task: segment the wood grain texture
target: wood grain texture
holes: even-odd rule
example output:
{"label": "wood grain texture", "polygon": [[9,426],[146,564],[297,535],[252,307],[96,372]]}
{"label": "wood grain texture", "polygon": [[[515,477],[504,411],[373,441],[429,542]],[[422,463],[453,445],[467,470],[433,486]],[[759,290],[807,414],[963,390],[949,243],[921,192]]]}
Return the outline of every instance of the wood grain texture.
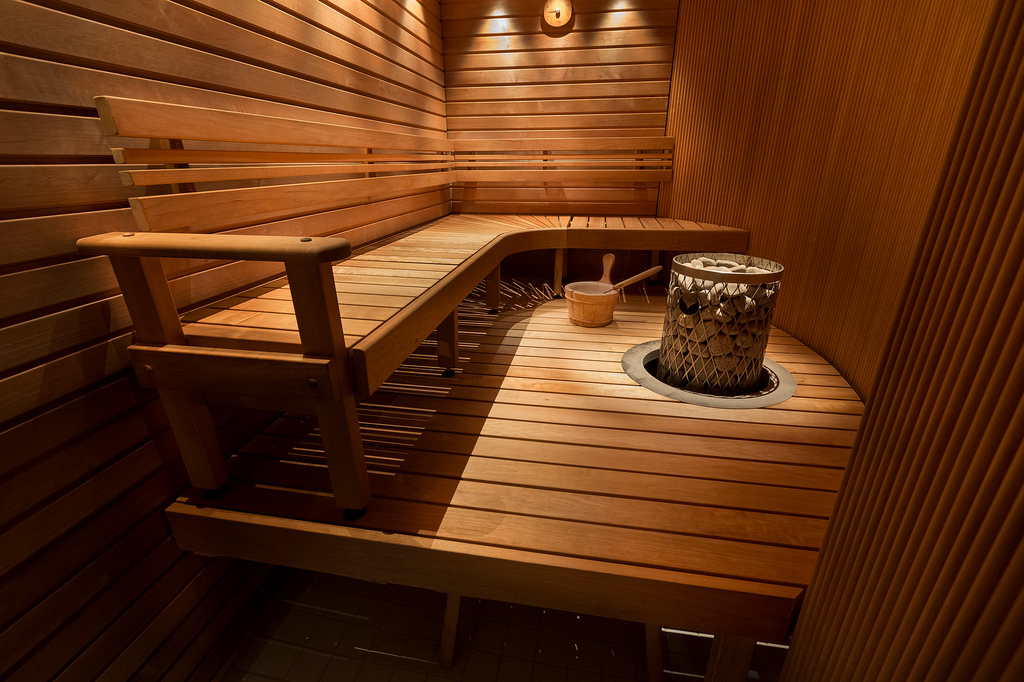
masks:
{"label": "wood grain texture", "polygon": [[751,233],[750,253],[776,260],[786,266],[787,278],[774,321],[826,356],[865,398],[871,395],[889,330],[897,313],[895,299],[911,269],[911,257],[926,216],[991,2],[960,3],[943,0],[919,0],[897,4],[865,0],[838,4],[816,0],[799,6],[760,2],[740,6],[716,1],[681,3],[666,133],[678,138],[673,180],[660,194],[658,214],[747,228]]}
{"label": "wood grain texture", "polygon": [[[0,184],[0,492],[0,679],[27,679],[211,679],[231,650],[230,623],[261,585],[267,573],[245,562],[210,562],[177,549],[162,511],[188,480],[159,398],[128,375],[126,348],[133,328],[105,258],[80,256],[74,242],[91,235],[137,231],[127,200],[148,190],[124,186],[110,157],[110,147],[148,153],[149,139],[107,138],[92,103],[95,95],[145,99],[368,131],[358,143],[417,138],[427,147],[447,148],[439,12],[436,2],[327,3],[295,0],[243,4],[210,0],[129,5],[102,0],[38,3],[3,0],[0,6],[3,53],[0,57]],[[447,191],[427,188],[397,193],[373,205],[357,201],[317,218],[295,219],[282,234],[316,238],[348,230],[357,246],[449,212]],[[211,255],[182,260],[167,268],[174,308],[187,309],[284,274],[281,265],[224,262]],[[220,447],[232,447],[262,425],[255,412],[219,409],[212,412]],[[134,170],[181,161],[141,157],[120,169]]]}
{"label": "wood grain texture", "polygon": [[[343,522],[331,502],[318,437],[309,418],[288,417],[277,420],[230,459],[234,482],[225,497],[201,507],[190,493],[168,510],[180,542],[204,552],[264,560],[358,576],[369,574],[452,593],[483,597],[503,594],[513,601],[778,641],[787,629],[790,609],[808,582],[852,442],[852,425],[842,410],[813,413],[819,424],[771,430],[781,411],[800,423],[805,413],[799,402],[781,404],[777,410],[722,411],[683,404],[640,389],[621,371],[621,350],[660,334],[664,305],[629,296],[610,327],[583,330],[569,323],[564,300],[527,304],[500,315],[488,314],[484,287],[459,308],[461,370],[453,380],[428,372],[433,336],[359,408],[373,495],[367,516],[353,524]],[[799,377],[828,365],[800,343],[781,333],[768,350]],[[802,462],[784,462],[784,451],[799,452],[811,441],[817,456]],[[515,370],[521,358],[542,369],[543,377],[519,378]],[[580,370],[577,381],[559,377],[569,367]],[[577,357],[574,340],[591,350]],[[541,348],[526,342],[537,337],[547,340]],[[648,409],[659,415],[657,425],[646,416]]]}
{"label": "wood grain texture", "polygon": [[[645,147],[629,148],[628,137],[664,134],[676,7],[672,2],[646,2],[640,7],[603,0],[578,7],[568,33],[544,33],[537,7],[525,2],[495,3],[445,3],[442,8],[448,131],[455,144],[480,144],[497,140],[552,139],[548,147],[535,147],[539,152],[563,149],[567,141],[585,144],[589,138],[622,138],[623,150],[639,151]],[[546,160],[548,170],[518,174],[485,168],[488,155],[462,157],[461,162],[475,164],[460,172],[454,209],[466,213],[585,213],[615,215],[656,215],[658,183],[670,177],[657,171],[659,163],[642,164],[643,155],[636,154],[629,194],[611,195],[626,177],[612,172],[573,173]]]}
{"label": "wood grain texture", "polygon": [[1022,676],[1019,597],[1024,581],[1021,563],[1024,468],[1024,364],[1022,360],[1024,284],[1020,266],[1024,251],[1024,106],[1019,95],[1024,69],[1024,3],[996,2],[965,98],[917,252],[910,265],[917,275],[905,288],[875,397],[868,408],[817,571],[782,674],[785,680],[925,679],[1012,680]]}
{"label": "wood grain texture", "polygon": [[[255,3],[203,0],[133,4],[94,0],[37,3],[1,0],[0,94],[5,209],[0,214],[0,478],[4,490],[0,590],[15,648],[0,646],[0,678],[51,664],[36,658],[54,650],[66,664],[85,653],[86,637],[114,626],[113,601],[126,575],[167,538],[167,526],[153,520],[184,483],[183,469],[150,393],[126,375],[130,320],[106,268],[75,253],[77,238],[134,228],[126,189],[107,159],[110,145],[142,152],[149,142],[104,137],[92,103],[96,94],[151,100],[438,139],[457,138],[663,136],[676,138],[676,183],[662,199],[662,215],[750,229],[752,250],[780,260],[799,283],[775,320],[824,355],[867,397],[917,236],[929,226],[926,216],[987,15],[996,2],[813,3],[790,7],[651,0],[629,10],[590,2],[568,37],[541,34],[534,0],[495,3],[277,0]],[[448,190],[433,188],[281,221],[288,234],[317,237],[340,233],[357,247],[450,213],[450,199],[504,213],[606,216],[630,205],[642,216],[654,216],[658,187],[518,187],[500,184]],[[456,424],[495,389],[501,405],[551,390],[550,401],[563,401],[584,387],[610,412],[632,399],[628,385],[596,386],[583,362],[594,349],[548,332],[521,336],[514,362],[505,343],[491,345],[462,390]],[[815,360],[805,362],[791,410],[764,410],[774,427],[818,427],[839,416],[848,432],[864,410],[855,393]],[[283,274],[279,267],[190,259],[168,271],[176,308],[191,309]],[[1006,628],[962,626],[965,657],[988,680],[1017,643]],[[378,274],[338,273],[344,316],[383,306],[357,287],[380,283]],[[793,458],[817,457],[815,466],[790,461],[786,474],[804,486],[833,489],[836,476],[808,476],[836,464],[821,451],[799,449]],[[208,635],[173,666],[167,678],[210,677],[205,651],[221,651]],[[536,450],[505,451],[516,420],[494,420],[504,430],[477,440],[493,460]],[[157,648],[138,676],[159,677],[175,657],[171,646]],[[414,297],[431,279],[411,275],[376,294]],[[434,435],[434,448],[467,457],[465,431]],[[350,344],[381,321],[356,318],[344,328]],[[565,367],[546,366],[536,357],[554,344],[563,345]],[[108,588],[92,625],[69,615],[90,603]],[[298,350],[296,331],[267,328],[271,340]],[[619,583],[640,600],[657,600],[659,589],[642,589],[630,578]],[[111,645],[89,654],[88,669],[121,656]],[[756,483],[765,462],[748,461],[738,468],[745,483]],[[571,441],[543,454],[572,457],[590,446]],[[787,529],[801,543],[821,532],[820,523]],[[709,475],[720,475],[699,452],[684,454]],[[214,586],[208,604],[241,605]],[[286,317],[277,310],[219,310],[234,314]],[[951,657],[936,634],[927,633],[929,650]],[[117,666],[123,672],[143,659],[135,648]],[[600,231],[588,223],[581,243],[600,243]],[[520,565],[530,576],[554,575],[524,559]],[[1013,604],[1014,584],[1004,591],[991,604]],[[933,402],[894,412],[914,416]],[[175,599],[148,608],[153,618]],[[986,104],[977,120],[996,120]],[[481,558],[480,576],[496,566]]]}

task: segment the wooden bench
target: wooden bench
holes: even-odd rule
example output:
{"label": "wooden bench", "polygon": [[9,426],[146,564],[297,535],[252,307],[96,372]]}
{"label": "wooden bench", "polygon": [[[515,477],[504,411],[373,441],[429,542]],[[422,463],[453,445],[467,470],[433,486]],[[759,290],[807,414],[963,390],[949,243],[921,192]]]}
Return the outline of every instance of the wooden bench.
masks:
{"label": "wooden bench", "polygon": [[[459,307],[463,354],[458,376],[445,380],[432,371],[429,342],[405,362],[359,409],[374,500],[369,514],[355,522],[347,521],[333,503],[323,471],[323,447],[313,419],[284,415],[229,457],[233,483],[222,497],[209,501],[192,489],[168,508],[167,514],[179,546],[207,555],[235,557],[435,590],[449,595],[441,660],[451,659],[460,595],[646,623],[649,679],[661,680],[661,625],[716,636],[706,680],[743,682],[755,641],[785,642],[813,571],[863,408],[854,391],[822,358],[785,333],[773,329],[767,355],[794,374],[797,395],[777,406],[729,411],[673,401],[637,385],[620,367],[624,351],[661,335],[665,301],[630,293],[618,306],[613,324],[602,328],[574,328],[567,319],[565,301],[549,301],[528,287],[498,315],[491,315],[482,292],[475,292]],[[544,640],[546,652],[559,641]]]}
{"label": "wooden bench", "polygon": [[[122,98],[98,97],[96,103],[108,135],[156,141],[147,148],[117,148],[117,161],[139,167],[121,171],[127,185],[143,189],[130,200],[139,231],[92,236],[79,241],[82,253],[109,255],[137,331],[130,358],[142,384],[158,388],[194,486],[210,491],[221,491],[229,478],[206,403],[220,401],[314,414],[318,418],[334,500],[355,519],[364,512],[371,496],[355,404],[371,394],[428,335],[437,330],[439,363],[447,369],[458,363],[457,304],[484,279],[491,283],[489,302],[497,308],[499,265],[506,255],[539,249],[620,248],[655,250],[744,250],[747,233],[737,229],[657,218],[449,215],[447,199],[434,204],[420,198],[446,196],[454,182],[481,180],[479,173],[503,172],[484,167],[455,168],[452,143],[444,139]],[[555,170],[530,168],[522,158],[491,159],[488,164],[511,162],[513,171],[546,175],[596,173],[602,182],[648,182],[666,177],[665,138],[625,140],[626,149],[607,140],[544,144],[544,150],[590,150]],[[234,274],[243,293],[179,315],[161,258],[187,259],[185,268],[197,269],[222,261],[276,262]],[[556,257],[555,288],[561,282],[561,257]]]}

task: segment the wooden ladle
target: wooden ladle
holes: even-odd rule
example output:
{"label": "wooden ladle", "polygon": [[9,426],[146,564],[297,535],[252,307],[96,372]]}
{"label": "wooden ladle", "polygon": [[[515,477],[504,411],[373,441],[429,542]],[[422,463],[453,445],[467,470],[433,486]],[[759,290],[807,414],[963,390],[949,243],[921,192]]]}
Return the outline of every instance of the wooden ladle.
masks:
{"label": "wooden ladle", "polygon": [[611,285],[611,270],[614,264],[615,258],[614,253],[607,253],[602,257],[603,268],[603,272],[599,282]]}
{"label": "wooden ladle", "polygon": [[[597,282],[578,282],[568,285],[567,288],[579,294],[590,295],[597,295],[606,294],[620,289],[658,272],[663,268],[659,265],[642,272],[636,275],[613,285],[610,281],[610,276]],[[609,274],[610,266],[608,257],[612,256],[611,261],[615,260],[612,254],[606,254],[605,259],[606,270],[605,275]]]}
{"label": "wooden ladle", "polygon": [[612,285],[612,288],[617,290],[653,275],[661,271],[662,267],[661,265],[657,265],[634,276]]}

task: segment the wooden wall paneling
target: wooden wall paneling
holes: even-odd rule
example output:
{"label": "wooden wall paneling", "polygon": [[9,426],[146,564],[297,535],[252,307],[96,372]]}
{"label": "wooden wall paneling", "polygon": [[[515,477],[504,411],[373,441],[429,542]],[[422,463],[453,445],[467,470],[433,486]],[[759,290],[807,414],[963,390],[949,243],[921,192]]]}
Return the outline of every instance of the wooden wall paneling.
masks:
{"label": "wooden wall paneling", "polygon": [[162,552],[153,552],[120,581],[116,590],[107,590],[74,618],[44,646],[40,654],[34,655],[8,678],[13,682],[27,682],[40,679],[73,680],[95,679],[103,669],[145,624],[143,612],[159,610],[158,603],[166,600],[171,593],[181,593],[190,577],[201,574],[204,565],[211,559],[180,551],[171,537],[161,546]]}
{"label": "wooden wall paneling", "polygon": [[[207,560],[193,555],[189,556],[177,548],[172,538],[167,538],[119,581],[116,589],[103,589],[99,596],[60,627],[59,631],[44,644],[41,650],[22,662],[16,669],[9,671],[5,679],[26,681],[30,680],[53,679],[77,652],[94,637],[103,632],[103,627],[140,597],[171,567],[169,573],[173,578],[192,571]],[[94,679],[93,675],[77,679]]]}
{"label": "wooden wall paneling", "polygon": [[[211,679],[212,675],[202,676],[197,669],[203,662],[206,653],[213,648],[234,624],[234,619],[268,580],[275,568],[267,565],[237,562],[221,578],[221,584],[213,586],[210,592],[211,597],[196,604],[186,616],[176,623],[174,630],[165,636],[142,666],[138,667],[137,679],[185,680],[191,672],[194,679]],[[241,625],[247,629],[252,621],[240,616]],[[226,656],[216,659],[222,664]]]}
{"label": "wooden wall paneling", "polygon": [[355,3],[311,3],[306,0],[267,0],[272,4],[313,24],[333,34],[358,44],[371,53],[404,67],[408,71],[422,75],[434,83],[443,86],[444,80],[443,65],[438,56],[423,50],[415,50],[386,38],[347,13],[352,8],[359,8]]}
{"label": "wooden wall paneling", "polygon": [[0,536],[0,545],[4,550],[3,558],[0,562],[0,576],[60,537],[63,532],[81,522],[98,508],[115,500],[132,487],[159,472],[165,459],[172,459],[176,449],[173,437],[166,432],[125,456],[49,504],[37,510],[29,517],[21,520]]}
{"label": "wooden wall paneling", "polygon": [[[517,35],[513,26],[510,34],[494,36],[479,33],[463,37],[454,32],[456,27],[449,25],[454,33],[446,33],[445,50],[453,54],[481,52],[501,52],[507,55],[535,50],[557,48],[570,67],[575,64],[573,51],[583,49],[596,48],[600,49],[621,48],[654,44],[671,44],[672,40],[674,12],[665,12],[662,26],[633,29],[624,29],[617,25],[614,30],[608,30],[608,26],[600,20],[596,10],[608,12],[607,8],[586,8],[592,13],[593,23],[577,19],[572,30],[553,43],[549,36],[537,31],[536,17],[529,17],[524,30],[532,32]],[[457,61],[448,59],[446,55],[446,67],[461,71],[462,65]],[[547,67],[560,63],[556,54],[547,58]],[[575,16],[588,16],[584,11]]]}
{"label": "wooden wall paneling", "polygon": [[885,336],[895,313],[893,293],[901,287],[933,187],[989,4],[923,0],[895,5],[872,0],[847,3],[815,2],[785,6],[764,2],[739,7],[710,1],[681,4],[667,132],[678,139],[674,179],[661,193],[659,214],[739,226],[750,230],[750,252],[777,260],[787,267],[787,283],[775,317],[777,324],[824,354],[864,396],[870,395]]}
{"label": "wooden wall paneling", "polygon": [[[112,0],[64,0],[61,7],[66,10],[85,12],[90,16],[104,21],[113,20],[120,26],[136,32],[166,36],[171,40],[201,45],[205,49],[238,60],[301,76],[306,79],[404,105],[430,109],[443,116],[443,104],[424,107],[429,101],[413,90],[391,86],[381,79],[310,52],[309,47],[297,47],[278,39],[266,37],[248,29],[181,5],[161,4],[159,12],[147,12],[143,7],[128,7]],[[268,9],[259,19],[269,22],[266,26],[276,26],[288,16]]]}
{"label": "wooden wall paneling", "polygon": [[[138,484],[116,499],[115,503],[103,509],[75,528],[66,541],[48,545],[4,574],[0,589],[6,605],[5,617],[13,619],[54,593],[61,585],[72,581],[79,572],[111,551],[119,544],[119,538],[129,536],[133,527],[154,513],[162,519],[167,499],[186,481],[183,466],[163,472]],[[152,529],[154,542],[164,542],[168,529],[164,523],[160,532]],[[19,658],[29,652],[15,650],[10,653]],[[51,621],[47,624],[52,630],[57,624]]]}
{"label": "wooden wall paneling", "polygon": [[[440,16],[440,1],[436,0],[396,3],[385,0],[368,0],[365,4],[395,24],[417,41],[412,43],[400,36],[396,36],[388,32],[383,33],[395,44],[410,44],[412,49],[421,52],[432,59],[432,63],[436,66],[444,63],[438,60],[442,52],[442,36],[438,29]],[[420,44],[424,49],[416,50]],[[366,16],[365,8],[362,15]]]}
{"label": "wooden wall paneling", "polygon": [[[166,438],[166,419],[153,391],[140,389],[133,380],[122,378],[0,433],[0,449],[4,455],[0,477],[4,490],[4,513],[0,536],[8,551],[0,595],[5,606],[4,619],[16,617],[40,595],[63,584],[62,591],[85,578],[72,572],[77,564],[101,563],[100,575],[109,575],[110,561],[121,562],[118,535],[129,536],[132,547],[146,542],[131,526],[157,513],[160,541],[167,535],[161,510],[166,498],[185,481],[173,440]],[[265,423],[268,416],[227,410],[217,413],[225,446],[236,445]],[[130,461],[153,454],[152,432],[165,432],[156,439],[156,453],[171,465],[154,478]],[[31,619],[53,625],[52,619],[33,608]],[[105,478],[114,484],[110,490],[90,491]],[[93,516],[87,503],[94,494],[101,511]],[[21,630],[3,630],[10,623],[0,619],[0,638]],[[142,472],[140,481],[127,477],[131,470]],[[116,500],[112,506],[102,507],[110,494]],[[62,534],[80,524],[80,534]],[[66,607],[72,599],[67,596],[56,601]],[[101,551],[99,558],[89,559],[94,551]],[[152,530],[151,521],[141,523]],[[49,554],[57,550],[59,560]],[[57,546],[49,541],[60,537]],[[26,521],[27,532],[19,522]],[[42,536],[34,537],[33,528]]]}
{"label": "wooden wall paneling", "polygon": [[[22,270],[34,268],[40,261],[52,261],[66,258],[77,253],[75,244],[79,238],[106,231],[131,231],[135,224],[128,208],[118,209],[0,221],[0,240],[5,246],[0,252],[0,272],[8,272],[16,269]],[[47,235],[46,240],[38,237],[43,234]]]}
{"label": "wooden wall paneling", "polygon": [[[421,60],[403,64],[397,64],[381,56],[379,51],[395,44],[376,37],[368,46],[358,44],[349,37],[353,31],[366,32],[366,28],[321,4],[305,2],[277,3],[279,7],[254,3],[242,5],[224,0],[189,0],[187,4],[240,23],[249,29],[279,40],[285,40],[300,51],[307,51],[349,67],[360,68],[373,74],[372,78],[381,81],[373,86],[381,98],[395,100],[395,95],[388,93],[387,84],[392,83],[403,86],[429,99],[410,98],[404,103],[410,106],[443,112],[443,74],[428,62]],[[345,22],[345,26],[338,26],[337,22]]]}
{"label": "wooden wall paneling", "polygon": [[[185,620],[195,606],[203,601],[214,587],[235,567],[235,576],[249,572],[251,565],[240,565],[233,560],[222,558],[206,559],[201,571],[185,570],[177,580],[166,574],[132,605],[131,609],[120,616],[115,624],[105,630],[102,636],[91,644],[84,654],[76,659],[74,664],[55,679],[72,681],[100,675],[107,679],[127,679],[144,665],[153,651],[171,634],[178,623]],[[223,591],[233,590],[233,585],[221,584]],[[83,669],[89,669],[89,662],[93,668],[83,675]],[[202,559],[194,555],[186,555],[191,559]],[[150,620],[153,611],[159,614]]]}
{"label": "wooden wall paneling", "polygon": [[[559,54],[542,51],[517,53],[500,51],[496,52],[466,53],[458,55],[457,65],[464,72],[462,79],[476,79],[480,82],[486,82],[484,75],[473,76],[470,72],[501,69],[550,68],[564,63],[559,60]],[[570,56],[573,65],[593,67],[608,63],[640,67],[664,60],[664,48],[657,46],[620,47],[613,52],[594,47],[575,49]],[[653,73],[662,73],[660,69]]]}
{"label": "wooden wall paneling", "polygon": [[1024,152],[1024,3],[1010,0],[995,3],[926,221],[899,308],[874,401],[869,404],[853,459],[782,677],[788,680],[920,679],[1011,680],[1024,675],[1020,643],[1024,502],[1019,490],[1024,483],[1024,324],[1018,310],[1024,301],[1024,283],[1019,264],[1024,255]]}
{"label": "wooden wall paneling", "polygon": [[83,349],[62,356],[0,380],[0,425],[40,406],[46,405],[81,388],[104,380],[124,370],[128,365],[127,348],[131,341],[130,334],[122,334],[109,341],[102,341]]}
{"label": "wooden wall paneling", "polygon": [[[368,0],[363,3],[352,3],[341,0],[325,0],[327,4],[368,27],[382,37],[381,44],[389,43],[411,53],[436,68],[442,66],[441,51],[441,33],[436,23],[440,15],[438,3],[403,2],[399,3],[386,1]],[[428,12],[423,10],[429,6],[433,9]],[[425,22],[430,22],[434,24],[428,28]]]}
{"label": "wooden wall paneling", "polygon": [[42,314],[27,320],[0,327],[0,375],[6,379],[41,364],[57,360],[70,352],[76,352],[101,340],[117,339],[132,325],[125,306],[119,295],[47,314]]}
{"label": "wooden wall paneling", "polygon": [[147,97],[153,100],[269,115],[354,126],[376,130],[392,130],[398,132],[418,132],[424,135],[444,137],[443,130],[434,131],[302,105],[262,99],[259,92],[248,91],[238,94],[223,91],[219,92],[191,85],[149,79],[141,76],[105,71],[69,63],[53,62],[21,55],[0,53],[0,99],[30,103],[48,108],[73,108],[76,114],[93,117],[95,113],[93,98],[99,94],[130,97]]}
{"label": "wooden wall paneling", "polygon": [[[665,127],[677,6],[672,2],[644,2],[624,8],[613,2],[592,2],[577,6],[571,31],[560,34],[544,32],[537,3],[518,0],[502,3],[445,2],[442,9],[449,138],[459,140],[662,136]],[[559,180],[508,180],[496,178],[457,184],[453,207],[460,212],[562,213],[571,214],[655,215],[657,208],[651,199],[657,195],[658,183],[635,183],[635,196],[626,198],[622,189],[606,183]]]}
{"label": "wooden wall paneling", "polygon": [[4,189],[0,205],[0,216],[7,218],[27,217],[39,213],[47,214],[101,209],[119,205],[126,195],[141,195],[143,190],[137,189],[126,191],[119,177],[111,173],[107,164],[63,164],[59,165],[36,165],[0,166],[0,184]]}
{"label": "wooden wall paneling", "polygon": [[19,423],[15,426],[0,432],[0,449],[3,453],[0,463],[0,481],[33,458],[60,446],[76,436],[85,436],[89,430],[99,427],[132,409],[156,398],[155,392],[148,389],[143,389],[127,378],[121,378],[112,382],[94,387],[92,391]]}
{"label": "wooden wall paneling", "polygon": [[0,484],[0,528],[49,498],[108,465],[130,447],[147,440],[154,431],[169,428],[160,403],[153,401],[127,416],[112,422],[87,435],[79,436],[71,446],[61,452],[59,457],[54,457],[37,462]]}
{"label": "wooden wall paneling", "polygon": [[8,275],[0,275],[0,319],[16,317],[30,311],[37,311],[60,304],[111,293],[118,288],[107,260],[102,258],[90,258],[21,271]]}
{"label": "wooden wall paneling", "polygon": [[[5,623],[0,635],[0,671],[9,671],[23,656],[49,637],[56,623],[81,609],[112,582],[117,580],[165,540],[167,525],[161,510],[145,519],[94,560],[82,566],[81,570],[21,617],[11,623]],[[11,616],[20,612],[17,603],[10,611]]]}
{"label": "wooden wall paneling", "polygon": [[[167,675],[173,680],[217,670],[233,648],[228,626],[269,572],[263,567],[202,559],[176,550],[162,510],[187,481],[155,393],[140,389],[128,372],[123,350],[130,337],[130,322],[103,259],[81,259],[74,248],[77,238],[103,232],[136,229],[127,200],[147,190],[123,186],[108,148],[147,148],[150,140],[113,140],[103,134],[92,100],[98,94],[150,99],[443,139],[446,135],[439,9],[435,2],[326,3],[298,0],[243,4],[204,0],[128,5],[100,0],[71,0],[67,2],[2,0],[0,71],[0,167],[0,439],[0,616],[0,676],[5,679],[86,678],[122,679]],[[344,231],[368,241],[449,211],[449,191],[401,189],[379,205],[350,207],[326,220],[281,226],[327,234]],[[176,303],[182,310],[278,274],[264,265],[201,261],[168,262]],[[263,415],[234,410],[215,413],[225,447],[259,429]]]}
{"label": "wooden wall paneling", "polygon": [[[3,0],[6,21],[0,28],[0,41],[54,56],[62,60],[72,60],[91,65],[105,65],[122,71],[126,66],[119,63],[128,53],[133,55],[128,71],[136,75],[160,74],[169,81],[212,89],[240,92],[259,92],[268,98],[352,114],[375,112],[375,117],[421,128],[444,129],[444,118],[375,99],[371,96],[259,66],[252,65],[213,53],[147,36],[124,29],[14,0]],[[52,40],[53,33],[69,36],[68,40],[57,43]]]}
{"label": "wooden wall paneling", "polygon": [[98,120],[76,116],[32,112],[10,111],[0,111],[0,128],[6,132],[0,139],[0,163],[17,163],[23,160],[33,163],[61,163],[108,163],[110,156],[109,146]]}

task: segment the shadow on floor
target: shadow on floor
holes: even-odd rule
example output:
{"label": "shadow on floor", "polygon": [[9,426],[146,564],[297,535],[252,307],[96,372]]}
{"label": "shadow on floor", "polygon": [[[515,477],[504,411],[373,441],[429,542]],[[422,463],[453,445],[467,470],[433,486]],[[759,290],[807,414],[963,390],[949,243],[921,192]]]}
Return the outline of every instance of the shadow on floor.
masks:
{"label": "shadow on floor", "polygon": [[[225,682],[449,682],[621,682],[646,679],[642,624],[494,601],[463,598],[454,665],[444,670],[437,664],[445,595],[428,590],[368,582],[313,572],[295,571],[267,609],[224,676]],[[665,680],[702,680],[712,640],[693,633],[665,630],[663,669]],[[747,680],[776,681],[786,651],[782,648],[758,646]]]}

